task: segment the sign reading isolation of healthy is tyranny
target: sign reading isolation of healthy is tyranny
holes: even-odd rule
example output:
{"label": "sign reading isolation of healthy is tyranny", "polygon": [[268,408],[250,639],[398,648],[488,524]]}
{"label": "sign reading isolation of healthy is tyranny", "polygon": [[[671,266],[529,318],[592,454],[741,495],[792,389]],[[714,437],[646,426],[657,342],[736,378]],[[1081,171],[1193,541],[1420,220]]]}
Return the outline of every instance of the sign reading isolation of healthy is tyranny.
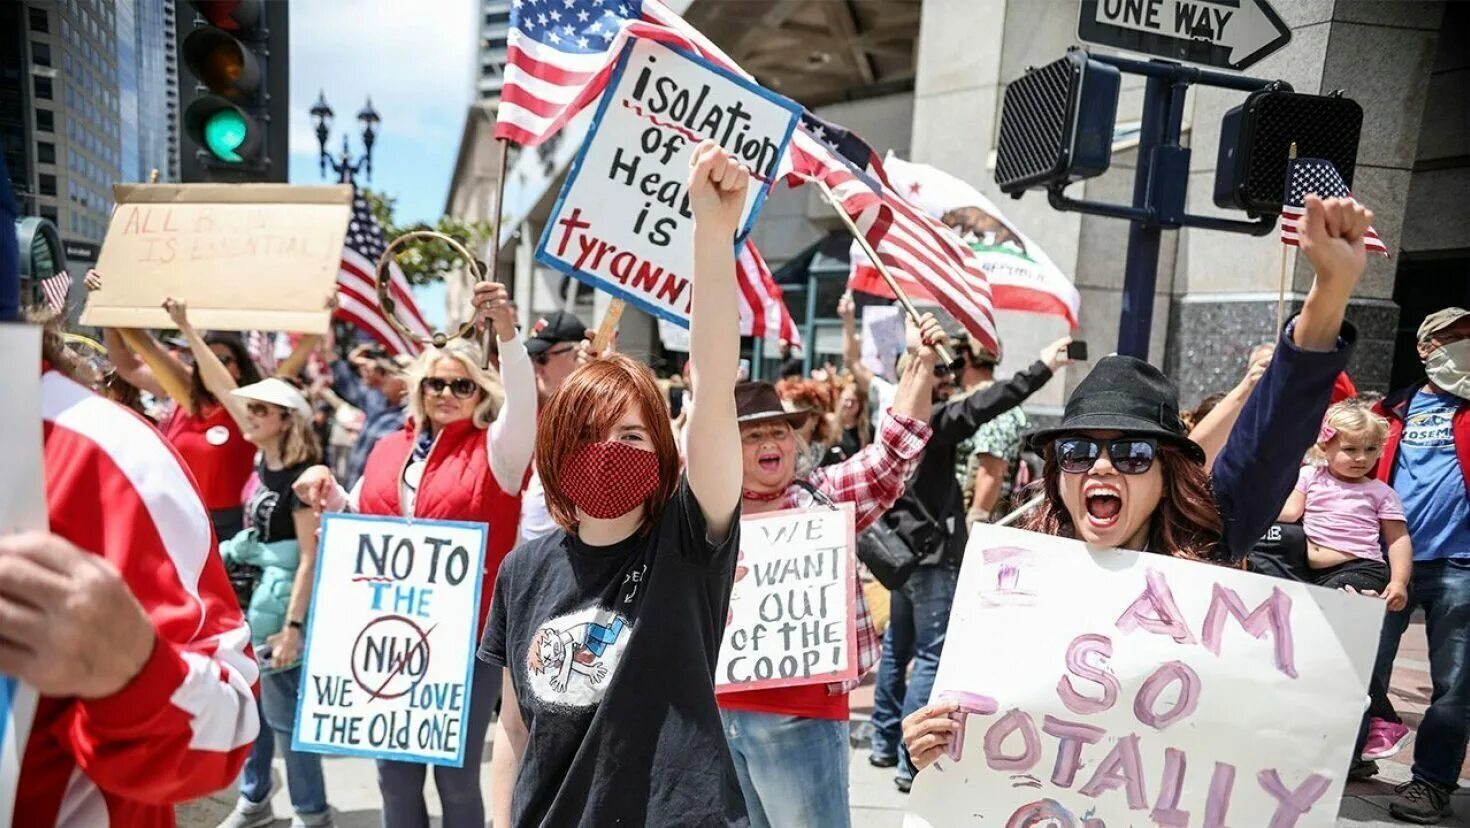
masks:
{"label": "sign reading isolation of healthy is tyranny", "polygon": [[1136,551],[1090,548],[1080,542],[1002,527],[978,527],[966,549],[932,697],[956,702],[960,731],[950,751],[915,778],[907,828],[954,828],[980,826],[1087,828],[1154,825],[1172,828],[1326,828],[1335,824],[1383,617],[1383,601],[1209,564]]}
{"label": "sign reading isolation of healthy is tyranny", "polygon": [[536,255],[539,262],[591,284],[650,313],[687,328],[692,297],[693,219],[687,183],[693,150],[703,139],[715,140],[753,173],[737,238],[746,236],[772,183],[801,109],[797,104],[695,56],[651,40],[633,38],[620,55],[590,130],[546,225]]}

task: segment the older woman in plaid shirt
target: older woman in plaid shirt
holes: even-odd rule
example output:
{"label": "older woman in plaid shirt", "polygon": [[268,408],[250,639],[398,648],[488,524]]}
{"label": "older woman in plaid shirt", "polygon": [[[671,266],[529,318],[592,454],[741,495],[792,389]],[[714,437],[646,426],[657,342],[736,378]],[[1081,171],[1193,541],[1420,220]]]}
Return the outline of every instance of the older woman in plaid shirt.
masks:
{"label": "older woman in plaid shirt", "polygon": [[[934,317],[926,315],[911,337],[917,356],[909,361],[892,406],[875,440],[859,453],[839,464],[816,469],[800,479],[799,459],[806,455],[796,434],[811,413],[785,411],[773,385],[747,382],[735,389],[744,456],[743,515],[810,506],[817,501],[814,490],[831,502],[854,504],[856,531],[864,530],[878,520],[902,494],[932,431],[930,425],[935,357],[932,346],[944,336]],[[752,827],[801,825],[846,826],[848,822],[848,693],[858,682],[814,685],[725,693],[718,700]],[[882,645],[858,588],[856,648],[861,676],[877,663]]]}

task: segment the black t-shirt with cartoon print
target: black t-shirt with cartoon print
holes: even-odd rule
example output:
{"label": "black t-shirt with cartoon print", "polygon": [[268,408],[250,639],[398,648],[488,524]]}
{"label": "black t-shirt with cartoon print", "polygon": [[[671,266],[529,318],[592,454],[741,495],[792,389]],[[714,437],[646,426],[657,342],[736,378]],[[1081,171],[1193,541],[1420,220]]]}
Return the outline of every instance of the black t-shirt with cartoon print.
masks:
{"label": "black t-shirt with cartoon print", "polygon": [[715,700],[713,678],[727,613],[738,540],[738,517],[723,543],[710,544],[703,514],[684,479],[652,530],[610,547],[590,547],[562,530],[521,545],[507,557],[499,571],[488,624],[477,657],[508,668],[529,737],[512,799],[514,826],[725,826],[728,813],[745,811]]}

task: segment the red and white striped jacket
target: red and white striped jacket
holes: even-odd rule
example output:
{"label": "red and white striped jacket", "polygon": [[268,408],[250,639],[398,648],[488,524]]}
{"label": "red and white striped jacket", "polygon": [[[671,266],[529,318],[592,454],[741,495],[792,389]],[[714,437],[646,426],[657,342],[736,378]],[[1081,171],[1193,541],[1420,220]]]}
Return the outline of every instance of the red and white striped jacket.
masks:
{"label": "red and white striped jacket", "polygon": [[13,821],[15,826],[127,826],[133,828],[175,825],[173,805],[228,787],[239,771],[259,730],[256,700],[258,670],[249,646],[249,634],[219,556],[207,514],[192,477],[160,434],[133,412],[100,397],[53,370],[42,376],[46,494],[51,530],[77,546],[110,560],[119,570],[153,622],[157,635],[155,650],[137,677],[114,696],[90,700],[43,697],[14,705],[14,711],[30,710],[26,747],[22,757]]}

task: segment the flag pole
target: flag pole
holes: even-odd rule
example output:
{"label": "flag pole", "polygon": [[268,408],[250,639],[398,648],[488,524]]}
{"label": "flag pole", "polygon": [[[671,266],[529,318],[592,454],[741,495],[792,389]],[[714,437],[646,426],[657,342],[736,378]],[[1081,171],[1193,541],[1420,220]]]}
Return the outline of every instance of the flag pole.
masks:
{"label": "flag pole", "polygon": [[[818,178],[804,176],[805,180],[818,186],[827,202],[842,220],[865,254],[877,270],[897,299],[904,311],[916,326],[920,323],[920,314],[904,291],[878,256],[855,222],[839,204],[834,194],[826,183]],[[941,362],[951,366],[956,360],[953,352],[946,343],[941,342],[934,346]]]}
{"label": "flag pole", "polygon": [[[1284,242],[1281,246],[1280,267],[1278,301],[1275,332],[1273,337],[1280,337],[1284,324],[1288,257],[1287,246]],[[1297,144],[1292,142],[1289,149],[1289,164],[1297,158]],[[1288,188],[1290,177],[1288,174]]]}
{"label": "flag pole", "polygon": [[[494,208],[491,223],[491,233],[490,258],[487,264],[488,273],[478,275],[491,281],[498,281],[498,270],[499,248],[503,211],[503,197],[510,140],[503,138],[497,139],[499,146],[497,167],[498,175]],[[494,337],[494,328],[487,318],[482,336],[482,357],[485,369],[491,367],[491,353]]]}

